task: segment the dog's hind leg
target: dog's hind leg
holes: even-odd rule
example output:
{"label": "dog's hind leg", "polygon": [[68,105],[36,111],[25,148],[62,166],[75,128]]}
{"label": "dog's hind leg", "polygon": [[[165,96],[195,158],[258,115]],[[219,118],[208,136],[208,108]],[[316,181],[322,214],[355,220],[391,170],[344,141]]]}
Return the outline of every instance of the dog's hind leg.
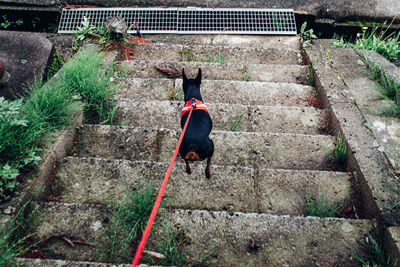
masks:
{"label": "dog's hind leg", "polygon": [[205,171],[206,178],[209,179],[211,178],[210,169],[212,154],[211,156],[207,158],[207,165]]}
{"label": "dog's hind leg", "polygon": [[189,174],[193,173],[192,172],[192,170],[189,165],[189,161],[185,159],[186,167],[186,172]]}

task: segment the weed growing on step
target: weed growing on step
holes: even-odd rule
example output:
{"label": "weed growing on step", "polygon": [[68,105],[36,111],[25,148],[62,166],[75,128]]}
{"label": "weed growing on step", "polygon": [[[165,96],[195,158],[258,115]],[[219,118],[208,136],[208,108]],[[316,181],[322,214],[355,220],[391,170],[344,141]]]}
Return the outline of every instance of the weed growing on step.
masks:
{"label": "weed growing on step", "polygon": [[301,27],[300,29],[300,33],[299,33],[302,45],[302,47],[305,47],[311,43],[313,39],[317,39],[317,36],[314,34],[313,29],[306,30],[307,24],[307,22],[304,22]]}
{"label": "weed growing on step", "polygon": [[53,56],[53,59],[51,64],[48,70],[48,75],[47,79],[49,79],[55,75],[63,66],[65,63],[65,62],[57,51],[56,51]]}
{"label": "weed growing on step", "polygon": [[387,29],[390,29],[391,23],[385,31],[378,32],[378,27],[375,26],[370,28],[361,25],[362,33],[358,34],[355,42],[347,41],[342,37],[335,36],[337,40],[333,42],[333,47],[341,47],[357,49],[362,49],[373,50],[380,54],[386,58],[392,61],[398,60],[400,57],[400,32],[397,33],[397,36],[394,32],[386,36]]}
{"label": "weed growing on step", "polygon": [[333,156],[337,163],[343,163],[346,161],[347,157],[347,148],[345,142],[344,144],[343,136],[339,131],[336,138],[336,142],[335,147],[333,152]]}
{"label": "weed growing on step", "polygon": [[360,242],[364,250],[364,254],[360,255],[353,253],[354,258],[358,260],[362,265],[364,267],[390,267],[397,266],[397,261],[391,257],[385,254],[383,250],[379,245],[376,240],[375,241],[369,233],[365,239],[365,241],[363,240]]}
{"label": "weed growing on step", "polygon": [[129,66],[127,62],[126,61],[120,62],[116,62],[118,61],[114,62],[113,63],[113,76],[116,78],[129,78]]}
{"label": "weed growing on step", "polygon": [[337,203],[337,201],[335,201],[329,202],[326,197],[326,195],[319,190],[317,196],[313,197],[311,194],[307,194],[306,200],[307,204],[307,209],[308,215],[313,216],[324,218],[327,217],[333,217],[337,216],[337,213],[339,209],[343,206],[343,203]]}
{"label": "weed growing on step", "polygon": [[185,247],[189,245],[189,240],[184,231],[177,231],[169,224],[171,223],[166,222],[157,230],[161,232],[162,240],[156,244],[157,254],[158,258],[145,253],[145,261],[153,265],[168,266],[194,266],[199,265],[202,263],[214,253],[216,249],[211,250],[210,252],[203,255],[195,259],[190,259],[190,257],[185,249]]}
{"label": "weed growing on step", "polygon": [[227,131],[239,131],[241,127],[241,125],[245,112],[240,112],[235,118],[230,121],[229,120],[229,124],[226,128]]}
{"label": "weed growing on step", "polygon": [[376,89],[381,93],[382,98],[386,100],[386,105],[382,105],[376,110],[377,114],[385,116],[396,117],[400,117],[400,84],[396,81],[381,68],[377,65],[371,62],[366,62],[370,70],[370,78],[375,80],[379,85]]}
{"label": "weed growing on step", "polygon": [[23,20],[21,19],[19,19],[15,21],[10,21],[7,16],[8,15],[4,15],[2,16],[3,22],[0,23],[0,28],[5,29],[9,29],[10,27],[14,27],[19,26],[23,24]]}
{"label": "weed growing on step", "polygon": [[82,98],[84,101],[85,120],[92,123],[111,123],[112,112],[115,111],[115,101],[112,99],[115,94],[115,88],[111,86],[110,79],[112,75],[112,70],[101,71],[102,68],[104,55],[93,51],[89,51],[78,54],[73,61],[70,61],[64,66],[62,74],[62,80],[66,88],[76,96]]}
{"label": "weed growing on step", "polygon": [[249,81],[250,78],[254,70],[250,69],[249,70],[245,64],[242,69],[242,74],[243,72],[244,76],[242,80],[245,81]]}
{"label": "weed growing on step", "polygon": [[38,215],[38,208],[40,207],[34,208],[32,207],[32,203],[28,201],[11,220],[11,221],[0,227],[0,266],[19,266],[15,261],[16,258],[21,256],[30,250],[35,244],[34,240],[35,234],[34,230],[37,224],[39,216]]}
{"label": "weed growing on step", "polygon": [[315,79],[313,66],[311,64],[309,65],[308,66],[308,67],[306,75],[306,80],[305,85],[312,86],[310,87],[315,87]]}
{"label": "weed growing on step", "polygon": [[184,46],[183,46],[180,52],[179,53],[185,57],[185,61],[190,62],[195,61],[194,58],[193,52],[192,49],[188,48]]}
{"label": "weed growing on step", "polygon": [[154,188],[150,184],[146,188],[138,187],[133,190],[128,188],[126,188],[124,197],[116,203],[112,198],[110,205],[113,208],[110,220],[106,228],[106,235],[100,243],[96,247],[100,260],[112,263],[119,263],[131,260],[130,258],[133,254],[132,245],[136,246],[149,218],[156,197]]}

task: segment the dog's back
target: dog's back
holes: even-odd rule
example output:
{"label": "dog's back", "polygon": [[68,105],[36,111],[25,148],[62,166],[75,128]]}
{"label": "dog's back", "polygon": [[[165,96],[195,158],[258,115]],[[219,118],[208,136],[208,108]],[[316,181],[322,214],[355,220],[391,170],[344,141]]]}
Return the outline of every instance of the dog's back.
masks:
{"label": "dog's back", "polygon": [[[185,161],[187,165],[187,172],[191,174],[191,170],[188,164],[188,161],[195,161],[207,159],[206,177],[210,178],[209,167],[214,148],[213,141],[208,137],[212,129],[212,121],[207,109],[202,102],[203,101],[200,93],[201,75],[201,69],[199,69],[199,73],[195,79],[187,79],[183,70],[182,69],[183,87],[185,98],[186,108],[190,106],[193,98],[200,106],[193,110],[184,136],[179,151],[181,156]],[[183,112],[181,120],[181,125],[183,129],[188,117],[189,112]]]}

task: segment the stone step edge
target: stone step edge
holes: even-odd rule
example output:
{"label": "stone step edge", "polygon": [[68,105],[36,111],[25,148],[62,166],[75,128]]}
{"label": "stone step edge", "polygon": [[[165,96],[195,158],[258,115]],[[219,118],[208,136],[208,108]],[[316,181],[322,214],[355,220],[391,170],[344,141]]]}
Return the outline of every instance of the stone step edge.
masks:
{"label": "stone step edge", "polygon": [[127,60],[124,62],[133,63],[139,63],[139,65],[144,62],[147,63],[151,63],[156,65],[159,64],[178,64],[195,65],[202,64],[206,65],[226,67],[229,66],[245,66],[249,67],[254,66],[271,66],[272,69],[276,68],[280,68],[284,66],[300,67],[304,67],[304,68],[308,67],[306,65],[292,64],[256,64],[236,63],[226,63],[222,64],[209,62],[195,62],[175,61],[170,61],[150,60],[137,60],[133,59],[135,60]]}
{"label": "stone step edge", "polygon": [[[270,82],[256,81],[251,81],[229,80],[220,80],[202,79],[202,83],[242,83],[248,85],[255,84],[255,85],[259,84],[264,85],[280,85],[284,86],[289,85],[298,87],[309,88],[313,88],[312,86],[300,84],[299,83],[281,82],[276,82],[268,81]],[[157,81],[161,80],[162,81],[166,81],[170,82],[171,80],[175,80],[178,85],[182,83],[182,79],[180,78],[151,78],[129,77],[112,77],[113,81],[121,82],[138,80],[149,81],[153,81],[151,80]]]}
{"label": "stone step edge", "polygon": [[[88,160],[100,160],[113,162],[118,163],[122,163],[124,162],[132,164],[145,164],[164,165],[168,168],[169,162],[155,161],[135,160],[135,161],[123,159],[111,159],[99,157],[82,157],[68,156],[63,159],[66,160],[73,160],[77,159]],[[291,172],[300,172],[323,173],[332,173],[345,175],[349,172],[335,171],[318,170],[298,169],[292,169],[270,168],[259,168],[258,170],[262,172],[265,171]],[[210,168],[229,168],[236,169],[251,170],[255,170],[254,168],[245,166],[229,165],[222,165],[212,164]],[[203,167],[204,163],[193,162],[189,164],[195,167],[199,166]],[[176,162],[177,165],[185,166],[185,163]]]}
{"label": "stone step edge", "polygon": [[[304,109],[313,110],[318,110],[322,111],[323,110],[310,106],[296,106],[274,105],[257,105],[245,104],[237,103],[233,104],[233,103],[211,102],[205,102],[204,104],[208,105],[212,105],[219,106],[217,105],[228,106],[233,106],[239,108],[246,108],[250,107],[255,108],[273,108],[282,109],[284,108],[290,110],[300,110]],[[143,99],[139,100],[121,97],[116,97],[118,98],[113,98],[118,102],[136,102],[159,103],[161,102],[165,103],[178,104],[182,104],[182,108],[183,106],[183,100],[179,101],[180,100],[151,100]]]}
{"label": "stone step edge", "polygon": [[[212,133],[217,134],[231,133],[247,135],[260,135],[281,136],[312,137],[329,138],[334,139],[334,136],[319,134],[314,135],[308,134],[285,133],[263,132],[256,132],[234,131],[230,131],[212,130]],[[179,130],[162,127],[139,126],[130,126],[112,125],[108,125],[88,124],[83,124],[82,127],[87,127],[98,128],[107,127],[117,129],[117,128],[122,129],[131,129],[135,128],[139,129],[148,130],[173,131],[177,131]]]}
{"label": "stone step edge", "polygon": [[237,46],[217,45],[211,44],[205,45],[207,44],[192,44],[188,45],[175,43],[157,42],[158,43],[140,44],[135,44],[135,46],[154,46],[184,48],[193,48],[191,47],[200,48],[216,48],[227,49],[227,50],[236,48],[250,50],[256,50],[260,51],[269,50],[286,51],[301,52],[297,49],[296,49],[288,47],[273,47],[265,48],[257,47],[245,46],[247,47]]}

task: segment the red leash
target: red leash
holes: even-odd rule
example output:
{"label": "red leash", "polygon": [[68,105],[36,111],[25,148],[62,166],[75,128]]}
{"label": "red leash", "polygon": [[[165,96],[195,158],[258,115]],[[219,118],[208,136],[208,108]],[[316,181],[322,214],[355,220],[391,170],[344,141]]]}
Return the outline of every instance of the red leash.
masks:
{"label": "red leash", "polygon": [[176,148],[165,176],[161,187],[153,208],[145,229],[131,265],[131,267],[135,267],[139,265],[144,249],[149,237],[155,218],[162,200],[163,195],[167,185],[177,155],[184,135],[190,118],[194,107],[196,107],[195,101],[192,105],[182,132]]}

